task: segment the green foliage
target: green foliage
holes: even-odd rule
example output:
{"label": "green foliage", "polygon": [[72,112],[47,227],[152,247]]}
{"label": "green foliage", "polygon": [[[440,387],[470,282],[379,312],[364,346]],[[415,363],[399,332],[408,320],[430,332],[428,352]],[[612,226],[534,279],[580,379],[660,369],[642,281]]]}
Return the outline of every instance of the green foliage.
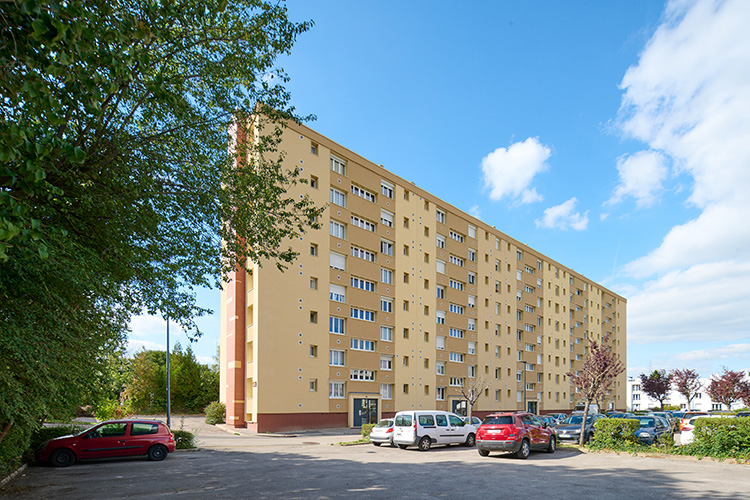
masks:
{"label": "green foliage", "polygon": [[732,457],[750,459],[750,416],[740,418],[709,418],[696,420],[692,443],[689,446],[689,451],[693,454],[723,458]]}
{"label": "green foliage", "polygon": [[[285,89],[286,75],[274,67],[277,56],[288,53],[297,37],[312,25],[288,21],[284,3],[258,0],[218,0],[132,3],[125,0],[0,1],[0,308],[0,429],[10,429],[1,439],[27,435],[41,419],[71,415],[78,406],[120,396],[122,370],[111,374],[109,362],[125,342],[129,317],[144,312],[169,316],[193,336],[200,335],[194,319],[207,311],[197,306],[193,288],[218,283],[222,274],[249,258],[287,263],[295,257],[287,242],[310,226],[322,210],[286,191],[298,180],[298,168],[286,168],[276,148],[282,120],[297,119]],[[253,161],[237,162],[227,147],[234,118],[249,116],[256,108],[266,112],[268,127],[252,152],[239,143],[237,153]],[[181,405],[210,389],[195,380],[195,368],[186,362],[175,374],[186,386]],[[161,409],[159,392],[150,387],[141,402],[148,407]],[[150,381],[159,382],[162,373],[154,369]],[[211,394],[196,409],[217,398]]]}
{"label": "green foliage", "polygon": [[106,399],[98,403],[95,409],[95,416],[97,420],[102,421],[122,418],[126,416],[126,410],[121,405],[119,399]]}
{"label": "green foliage", "polygon": [[0,478],[4,478],[11,473],[22,464],[22,455],[26,449],[30,446],[30,439],[32,430],[31,426],[17,426],[10,426],[7,433],[0,443]]}
{"label": "green foliage", "polygon": [[213,425],[225,422],[226,408],[224,403],[216,401],[210,403],[206,406],[204,410],[206,418],[205,417],[205,422],[209,424]]}
{"label": "green foliage", "polygon": [[196,448],[194,440],[195,440],[195,435],[192,433],[183,429],[179,429],[177,430],[173,430],[172,432],[175,438],[176,449],[192,449]]}
{"label": "green foliage", "polygon": [[591,448],[598,449],[607,449],[618,450],[631,448],[640,444],[640,440],[635,437],[635,433],[639,428],[640,424],[638,420],[631,419],[609,418],[604,418],[596,421],[594,425],[596,431],[593,438],[588,444]]}
{"label": "green foliage", "polygon": [[361,429],[361,434],[363,438],[369,438],[369,436],[373,428],[376,424],[362,424]]}
{"label": "green foliage", "polygon": [[46,441],[58,437],[77,434],[91,427],[90,425],[80,424],[66,424],[68,425],[45,426],[41,426],[33,430],[31,434],[29,445],[23,456],[25,462],[35,462],[34,451],[40,447]]}

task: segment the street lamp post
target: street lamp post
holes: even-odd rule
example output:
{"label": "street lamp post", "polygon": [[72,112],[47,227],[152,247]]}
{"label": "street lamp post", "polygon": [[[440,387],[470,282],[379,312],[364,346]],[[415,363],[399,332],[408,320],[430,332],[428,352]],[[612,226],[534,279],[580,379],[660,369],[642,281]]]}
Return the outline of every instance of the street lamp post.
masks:
{"label": "street lamp post", "polygon": [[168,428],[171,428],[170,405],[171,396],[170,379],[170,358],[169,335],[169,320],[167,315],[166,320],[167,323],[166,328],[166,398],[167,396],[166,405],[166,423]]}
{"label": "street lamp post", "polygon": [[523,411],[528,411],[527,405],[526,386],[526,367],[527,363],[525,361],[521,361],[523,362],[523,401],[524,407]]}

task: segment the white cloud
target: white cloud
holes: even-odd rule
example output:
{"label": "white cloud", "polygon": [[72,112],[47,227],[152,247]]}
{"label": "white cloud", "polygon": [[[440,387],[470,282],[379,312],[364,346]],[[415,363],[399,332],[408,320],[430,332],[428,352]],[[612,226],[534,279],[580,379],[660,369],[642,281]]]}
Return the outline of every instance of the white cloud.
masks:
{"label": "white cloud", "polygon": [[148,340],[133,339],[129,339],[126,348],[126,352],[129,356],[134,354],[143,348],[146,350],[158,350],[165,351],[165,342],[160,343]]}
{"label": "white cloud", "polygon": [[640,208],[652,206],[656,202],[658,193],[662,188],[662,182],[666,178],[668,170],[665,164],[665,158],[661,153],[654,151],[640,151],[634,154],[621,156],[617,161],[617,167],[620,181],[612,196],[604,205],[613,205],[630,196],[636,200],[636,206]]}
{"label": "white cloud", "polygon": [[733,344],[710,349],[689,351],[675,355],[674,359],[681,362],[685,363],[685,366],[689,366],[693,363],[697,362],[701,362],[706,359],[710,359],[716,362],[726,361],[732,359],[741,359],[745,360],[745,366],[750,366],[750,343],[744,343],[742,344]]}
{"label": "white cloud", "polygon": [[468,211],[468,213],[478,219],[481,219],[481,211],[480,207],[476,204],[474,204]]}
{"label": "white cloud", "polygon": [[538,138],[529,138],[521,142],[517,142],[506,148],[498,148],[482,159],[482,167],[485,188],[490,188],[490,198],[496,201],[506,197],[512,198],[517,204],[522,204],[540,201],[544,198],[530,185],[535,175],[547,169],[546,162],[550,155],[550,148],[540,143]]}
{"label": "white cloud", "polygon": [[581,231],[587,228],[589,220],[587,210],[583,215],[579,212],[574,212],[578,200],[574,197],[559,205],[545,209],[543,217],[535,221],[537,227],[552,228],[556,228],[565,230],[570,229]]}

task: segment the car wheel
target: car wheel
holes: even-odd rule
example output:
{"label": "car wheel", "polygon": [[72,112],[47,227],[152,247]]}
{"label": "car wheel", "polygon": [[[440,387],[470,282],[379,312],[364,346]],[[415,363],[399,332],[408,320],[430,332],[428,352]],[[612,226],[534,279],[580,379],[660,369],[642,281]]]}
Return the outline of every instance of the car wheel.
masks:
{"label": "car wheel", "polygon": [[149,460],[156,461],[160,461],[165,459],[168,455],[168,451],[165,445],[157,444],[148,449],[148,456]]}
{"label": "car wheel", "polygon": [[420,451],[427,451],[430,449],[431,443],[430,439],[428,436],[424,436],[419,440],[418,447]]}
{"label": "car wheel", "polygon": [[407,448],[407,445],[403,444],[398,444],[398,447],[403,450]]}
{"label": "car wheel", "polygon": [[73,464],[76,459],[75,454],[70,450],[65,448],[61,448],[54,451],[51,455],[49,460],[52,465],[58,467],[66,467]]}
{"label": "car wheel", "polygon": [[377,447],[378,447],[382,444],[378,442],[372,442],[373,445]]}
{"label": "car wheel", "polygon": [[485,457],[489,456],[490,452],[488,450],[478,449],[478,452],[480,456]]}
{"label": "car wheel", "polygon": [[520,459],[527,459],[530,454],[530,445],[528,440],[524,439],[521,443],[519,450],[516,453],[516,457]]}
{"label": "car wheel", "polygon": [[546,448],[547,453],[554,453],[556,449],[556,446],[557,440],[554,436],[550,436],[550,440],[547,449]]}
{"label": "car wheel", "polygon": [[476,439],[475,434],[471,433],[467,436],[467,439],[465,445],[468,447],[474,447],[476,443]]}

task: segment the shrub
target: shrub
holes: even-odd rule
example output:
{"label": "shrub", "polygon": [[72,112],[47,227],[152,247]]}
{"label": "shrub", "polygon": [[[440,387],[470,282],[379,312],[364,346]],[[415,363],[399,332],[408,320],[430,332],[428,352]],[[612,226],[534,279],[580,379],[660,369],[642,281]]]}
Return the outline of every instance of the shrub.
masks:
{"label": "shrub", "polygon": [[107,399],[98,404],[94,413],[97,420],[102,421],[114,419],[119,419],[125,417],[127,412],[125,410],[120,404],[119,400],[115,399]]}
{"label": "shrub", "polygon": [[210,403],[205,407],[204,412],[206,416],[205,422],[209,424],[213,425],[225,422],[225,418],[226,410],[225,404],[220,402],[215,401]]}
{"label": "shrub", "polygon": [[21,465],[23,452],[27,449],[29,444],[31,431],[30,426],[26,425],[12,425],[0,444],[0,479],[12,473],[15,469]]}
{"label": "shrub", "polygon": [[710,418],[696,420],[693,442],[691,448],[694,453],[708,456],[721,457],[733,457],[750,459],[750,417],[742,417],[740,418]]}
{"label": "shrub", "polygon": [[195,435],[187,430],[181,429],[173,430],[172,432],[175,438],[176,449],[191,449],[196,448],[194,440],[195,440]]}
{"label": "shrub", "polygon": [[590,447],[597,449],[609,448],[615,450],[629,448],[639,444],[641,442],[635,437],[635,433],[639,428],[639,421],[632,419],[608,418],[604,418],[596,421],[594,425],[596,431],[593,438],[589,443]]}
{"label": "shrub", "polygon": [[45,426],[32,430],[28,448],[23,456],[24,461],[31,462],[35,461],[34,453],[39,448],[41,444],[48,440],[58,437],[76,434],[88,429],[91,425],[79,424],[68,424],[70,425],[49,426]]}
{"label": "shrub", "polygon": [[369,438],[370,432],[371,434],[372,428],[376,425],[374,424],[362,424],[361,429],[361,434],[363,438]]}

